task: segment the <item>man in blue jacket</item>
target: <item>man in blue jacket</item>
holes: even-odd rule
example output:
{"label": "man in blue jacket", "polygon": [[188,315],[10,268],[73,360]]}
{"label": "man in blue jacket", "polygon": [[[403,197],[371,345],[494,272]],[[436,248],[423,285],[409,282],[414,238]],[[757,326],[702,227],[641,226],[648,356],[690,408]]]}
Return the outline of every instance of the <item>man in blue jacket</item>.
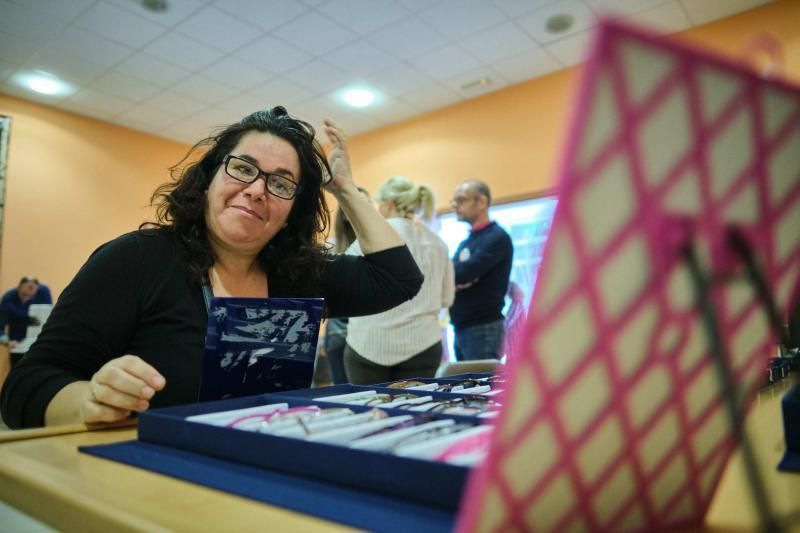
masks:
{"label": "man in blue jacket", "polygon": [[457,360],[470,360],[498,358],[504,336],[504,323],[502,311],[512,265],[513,247],[509,234],[495,222],[489,219],[489,207],[491,203],[491,193],[487,184],[478,180],[468,180],[458,186],[451,202],[459,220],[471,224],[470,234],[458,247],[453,258],[456,288],[455,300],[450,310],[450,316],[455,332],[455,354]]}
{"label": "man in blue jacket", "polygon": [[11,289],[4,294],[0,300],[0,339],[9,341],[9,348],[13,349],[16,342],[25,338],[28,325],[33,325],[29,316],[29,309],[31,304],[52,304],[52,297],[49,289],[45,284],[40,284],[36,278],[28,277],[23,277],[16,288]]}

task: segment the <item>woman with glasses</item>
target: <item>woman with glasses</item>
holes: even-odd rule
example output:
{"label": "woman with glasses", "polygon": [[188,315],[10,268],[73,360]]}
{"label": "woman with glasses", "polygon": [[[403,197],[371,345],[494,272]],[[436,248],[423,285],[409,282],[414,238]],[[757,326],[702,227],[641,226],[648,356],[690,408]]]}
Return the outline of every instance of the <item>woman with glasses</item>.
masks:
{"label": "woman with glasses", "polygon": [[[281,106],[251,114],[216,135],[198,143],[174,172],[175,180],[158,188],[153,196],[160,228],[126,234],[97,249],[60,297],[41,335],[23,360],[11,372],[1,392],[2,417],[11,428],[78,422],[110,422],[149,408],[197,401],[207,320],[206,297],[325,297],[328,316],[354,316],[381,312],[412,298],[422,285],[422,276],[403,241],[353,184],[345,137],[329,120],[324,129],[332,145],[328,163],[310,125],[290,116]],[[365,253],[363,257],[328,254],[321,240],[330,219],[321,187],[333,194],[351,222]]]}
{"label": "woman with glasses", "polygon": [[[425,279],[419,293],[412,299],[392,309],[374,315],[351,318],[349,323],[344,354],[344,364],[349,381],[354,384],[370,384],[417,377],[433,377],[442,359],[442,330],[439,320],[440,311],[449,307],[455,298],[454,272],[446,244],[422,222],[430,220],[433,214],[433,194],[429,188],[397,175],[389,179],[379,189],[377,197],[380,212],[405,240]],[[366,251],[360,237],[347,252],[357,254]]]}

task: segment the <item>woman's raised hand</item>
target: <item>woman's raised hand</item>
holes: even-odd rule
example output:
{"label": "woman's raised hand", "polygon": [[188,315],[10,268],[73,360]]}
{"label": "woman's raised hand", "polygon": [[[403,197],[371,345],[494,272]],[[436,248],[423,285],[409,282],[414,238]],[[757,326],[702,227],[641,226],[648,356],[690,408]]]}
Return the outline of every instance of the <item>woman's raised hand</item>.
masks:
{"label": "woman's raised hand", "polygon": [[346,138],[343,131],[330,119],[324,119],[324,130],[331,143],[331,149],[328,158],[329,163],[332,173],[331,180],[326,186],[330,188],[340,189],[346,185],[353,183],[349,155]]}
{"label": "woman's raised hand", "polygon": [[91,377],[81,408],[83,423],[113,422],[127,418],[133,411],[140,412],[149,408],[152,397],[166,385],[165,378],[154,368],[136,355],[126,355],[107,362]]}

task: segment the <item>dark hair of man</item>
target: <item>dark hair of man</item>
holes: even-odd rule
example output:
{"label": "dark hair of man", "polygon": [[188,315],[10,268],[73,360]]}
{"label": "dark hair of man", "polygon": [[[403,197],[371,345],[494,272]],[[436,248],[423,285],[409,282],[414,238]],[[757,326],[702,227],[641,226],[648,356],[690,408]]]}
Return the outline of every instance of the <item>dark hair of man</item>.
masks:
{"label": "dark hair of man", "polygon": [[[279,274],[293,281],[303,279],[312,283],[318,280],[325,250],[319,240],[329,226],[330,218],[322,190],[323,178],[331,173],[321,146],[314,138],[315,132],[311,125],[289,115],[284,107],[278,106],[250,114],[217,134],[202,140],[192,147],[183,160],[170,169],[174,180],[162,185],[154,192],[150,201],[156,206],[157,223],[176,233],[186,252],[191,271],[200,279],[206,275],[215,258],[208,239],[205,216],[208,188],[224,157],[231,153],[246,133],[255,132],[269,133],[286,141],[295,149],[299,159],[300,171],[298,191],[287,220],[287,226],[277,233],[258,255],[265,272]],[[202,152],[199,160],[193,160],[193,154]]]}
{"label": "dark hair of man", "polygon": [[25,276],[21,278],[19,284],[18,282],[18,287],[20,287],[24,284],[30,282],[32,282],[37,285],[39,284],[38,280],[39,279],[31,277]]}

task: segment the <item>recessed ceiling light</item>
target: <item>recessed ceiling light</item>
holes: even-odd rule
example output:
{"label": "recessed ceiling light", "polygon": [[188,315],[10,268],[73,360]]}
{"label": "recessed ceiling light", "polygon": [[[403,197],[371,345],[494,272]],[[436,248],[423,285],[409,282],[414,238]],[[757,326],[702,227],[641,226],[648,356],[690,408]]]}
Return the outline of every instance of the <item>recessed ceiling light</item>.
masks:
{"label": "recessed ceiling light", "polygon": [[575,19],[573,15],[566,13],[562,13],[551,16],[547,19],[545,23],[546,32],[553,34],[559,34],[568,31],[573,26]]}
{"label": "recessed ceiling light", "polygon": [[35,71],[33,72],[25,72],[15,75],[13,79],[19,85],[32,90],[38,93],[51,96],[59,96],[68,94],[74,91],[71,86],[57,77],[49,73],[41,71]]}
{"label": "recessed ceiling light", "polygon": [[371,91],[366,89],[362,89],[349,89],[344,92],[343,97],[346,103],[353,107],[357,107],[357,108],[369,106],[375,99],[375,94]]}

